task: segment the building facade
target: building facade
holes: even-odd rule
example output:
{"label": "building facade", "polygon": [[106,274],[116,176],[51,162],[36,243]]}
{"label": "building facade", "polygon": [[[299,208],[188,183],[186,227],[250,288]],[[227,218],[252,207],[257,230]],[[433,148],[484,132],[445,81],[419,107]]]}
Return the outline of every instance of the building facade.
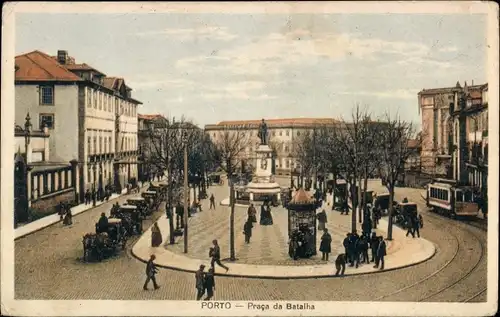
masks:
{"label": "building facade", "polygon": [[459,96],[464,90],[471,91],[477,91],[481,89],[482,85],[477,85],[467,86],[466,82],[463,88],[458,81],[455,87],[427,89],[424,89],[418,93],[418,104],[421,115],[422,122],[421,145],[421,162],[422,172],[437,177],[453,177],[452,172],[452,144],[453,122],[450,112],[450,108],[457,104]]}
{"label": "building facade", "polygon": [[48,128],[51,135],[50,150],[52,162],[67,163],[73,160],[78,162],[79,196],[83,202],[84,191],[94,189],[99,192],[108,184],[114,185],[116,190],[121,190],[129,180],[137,177],[137,108],[141,103],[131,97],[131,90],[122,78],[108,77],[103,73],[85,63],[79,64],[65,51],[61,50],[53,57],[38,50],[15,57],[15,92],[16,122],[21,122],[27,112],[33,117],[33,129]]}
{"label": "building facade", "polygon": [[[320,126],[326,126],[338,123],[336,120],[329,118],[294,118],[290,119],[266,119],[269,136],[268,144],[274,151],[274,175],[289,175],[292,173],[298,173],[300,168],[299,160],[297,157],[296,145],[302,135],[309,132]],[[228,131],[246,131],[249,135],[249,140],[248,145],[245,150],[241,155],[241,160],[246,162],[248,165],[255,166],[256,158],[255,152],[260,144],[260,140],[258,136],[258,130],[262,120],[248,120],[246,121],[224,121],[214,124],[205,126],[205,131],[210,137],[213,142],[217,142],[223,132]]]}

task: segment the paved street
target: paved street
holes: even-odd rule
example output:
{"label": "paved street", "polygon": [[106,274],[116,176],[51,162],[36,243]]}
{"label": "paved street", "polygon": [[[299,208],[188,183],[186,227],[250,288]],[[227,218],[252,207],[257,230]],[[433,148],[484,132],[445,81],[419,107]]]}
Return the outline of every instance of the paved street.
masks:
{"label": "paved street", "polygon": [[[416,301],[424,299],[430,301],[458,301],[462,300],[485,301],[486,292],[478,293],[486,287],[486,259],[480,249],[486,239],[486,234],[481,230],[469,225],[430,215],[424,212],[425,226],[421,232],[422,236],[436,244],[438,251],[434,257],[419,265],[394,271],[360,276],[350,276],[339,279],[269,280],[219,277],[217,281],[215,300],[361,300]],[[148,299],[193,299],[195,295],[193,274],[164,269],[160,271],[158,280],[162,288],[154,292],[141,290],[144,279],[144,264],[135,259],[127,252],[117,257],[98,263],[82,263],[79,259],[82,253],[82,235],[93,230],[95,222],[102,211],[108,211],[110,203],[74,217],[74,226],[64,228],[58,224],[17,240],[15,244],[15,263],[16,299],[104,299],[115,300]],[[417,200],[419,193],[416,189],[397,189],[397,199],[407,196],[412,200]],[[398,293],[393,293],[409,285],[410,287]],[[156,213],[155,218],[165,214],[161,211]],[[224,198],[218,193],[217,200]],[[153,222],[149,221],[144,226],[148,226]],[[451,283],[455,286],[446,289]],[[444,295],[436,295],[437,291]],[[419,204],[423,211],[423,204]]]}

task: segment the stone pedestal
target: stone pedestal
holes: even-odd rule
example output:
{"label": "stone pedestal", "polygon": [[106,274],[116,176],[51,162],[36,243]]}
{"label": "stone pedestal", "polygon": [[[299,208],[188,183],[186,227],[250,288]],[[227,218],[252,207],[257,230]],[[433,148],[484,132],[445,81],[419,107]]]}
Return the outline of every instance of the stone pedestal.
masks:
{"label": "stone pedestal", "polygon": [[260,200],[260,197],[265,196],[276,196],[279,203],[281,198],[280,195],[281,189],[279,184],[275,182],[274,177],[272,174],[272,149],[267,145],[260,145],[256,151],[257,159],[256,170],[252,180],[247,186],[246,190],[250,196],[250,201]]}

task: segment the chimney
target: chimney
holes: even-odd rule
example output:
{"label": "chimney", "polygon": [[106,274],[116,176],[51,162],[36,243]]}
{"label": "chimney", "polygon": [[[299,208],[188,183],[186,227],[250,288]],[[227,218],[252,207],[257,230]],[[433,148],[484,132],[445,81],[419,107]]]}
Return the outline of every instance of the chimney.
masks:
{"label": "chimney", "polygon": [[58,50],[57,55],[57,61],[61,64],[66,64],[68,60],[68,52],[65,50]]}

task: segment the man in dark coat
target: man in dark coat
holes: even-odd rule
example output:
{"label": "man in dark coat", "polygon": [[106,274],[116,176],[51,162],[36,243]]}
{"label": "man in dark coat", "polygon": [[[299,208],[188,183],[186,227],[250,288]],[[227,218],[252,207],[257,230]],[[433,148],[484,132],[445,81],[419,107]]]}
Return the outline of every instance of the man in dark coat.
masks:
{"label": "man in dark coat", "polygon": [[214,268],[215,263],[216,263],[227,271],[229,270],[229,268],[220,262],[220,247],[218,246],[218,242],[217,240],[213,240],[213,248],[211,248],[210,256],[212,257],[211,263],[211,267]]}
{"label": "man in dark coat", "polygon": [[324,261],[328,261],[329,255],[329,254],[331,251],[331,244],[332,238],[330,234],[328,233],[328,229],[324,228],[326,229],[323,230],[324,232],[321,238],[320,248],[320,252],[322,252],[322,260]]}
{"label": "man in dark coat", "polygon": [[108,219],[105,214],[104,212],[100,214],[102,215],[101,216],[98,222],[98,232],[96,233],[107,232],[108,224]]}
{"label": "man in dark coat", "polygon": [[420,238],[419,227],[420,229],[420,222],[418,216],[417,217],[416,215],[412,217],[413,219],[412,223],[413,227],[413,237],[415,237],[415,233],[417,233],[418,238]]}
{"label": "man in dark coat", "polygon": [[350,257],[349,253],[350,235],[352,234],[348,233],[347,232],[346,237],[343,241],[343,245],[345,250],[345,253],[346,261],[349,261]]}
{"label": "man in dark coat", "polygon": [[383,270],[385,262],[384,263],[384,258],[386,254],[386,244],[383,237],[381,236],[379,236],[379,243],[377,249],[377,261],[375,266],[373,267],[377,269],[380,263],[380,269]]}
{"label": "man in dark coat", "polygon": [[91,194],[89,189],[87,189],[84,196],[85,200],[85,205],[90,204],[91,200]]}
{"label": "man in dark coat", "polygon": [[245,222],[243,232],[245,236],[245,243],[250,243],[250,239],[252,235],[252,231],[253,225],[251,217],[248,217],[247,221]]}
{"label": "man in dark coat", "polygon": [[355,229],[351,235],[350,234],[348,253],[349,251],[350,261],[350,267],[354,266],[354,264],[359,262],[359,254],[357,249],[357,245],[359,238],[359,237],[356,230]]}
{"label": "man in dark coat", "polygon": [[205,281],[204,285],[207,293],[207,298],[206,296],[205,300],[209,300],[213,297],[214,293],[213,292],[215,289],[214,268],[210,268],[208,272],[205,276]]}
{"label": "man in dark coat", "polygon": [[209,209],[211,210],[213,206],[214,211],[216,209],[215,204],[215,198],[213,194],[214,193],[212,193],[209,200],[210,200],[210,207]]}
{"label": "man in dark coat", "polygon": [[200,300],[203,296],[205,292],[205,272],[204,274],[205,265],[200,265],[199,269],[195,273],[195,287],[197,291],[197,295],[196,300]]}
{"label": "man in dark coat", "polygon": [[356,263],[359,263],[359,261],[364,262],[368,264],[370,263],[368,253],[368,244],[367,237],[364,235],[360,237],[360,238],[358,241],[358,252],[361,258],[363,259],[358,259],[358,262]]}
{"label": "man in dark coat", "polygon": [[379,240],[374,231],[370,239],[370,245],[372,257],[370,262],[374,262],[377,263],[376,250],[377,252]]}
{"label": "man in dark coat", "polygon": [[340,272],[341,277],[343,275],[344,275],[346,264],[346,255],[344,254],[339,254],[335,262],[336,270],[336,274],[334,275],[338,276]]}
{"label": "man in dark coat", "polygon": [[146,268],[146,274],[147,278],[144,284],[143,288],[144,290],[148,290],[148,286],[150,279],[153,283],[153,285],[155,290],[159,288],[159,287],[156,282],[155,276],[158,272],[158,271],[154,262],[156,258],[154,254],[152,255],[151,255],[150,259],[147,263]]}
{"label": "man in dark coat", "polygon": [[415,236],[414,229],[414,218],[412,216],[408,216],[408,219],[407,230],[406,236],[407,238],[410,233],[414,239]]}

